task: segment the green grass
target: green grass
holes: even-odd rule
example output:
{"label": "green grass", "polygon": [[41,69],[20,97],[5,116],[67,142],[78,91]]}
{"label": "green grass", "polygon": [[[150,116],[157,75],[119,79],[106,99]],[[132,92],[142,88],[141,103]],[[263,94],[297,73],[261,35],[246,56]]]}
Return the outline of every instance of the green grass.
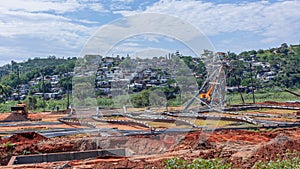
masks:
{"label": "green grass", "polygon": [[[283,102],[296,100],[300,100],[300,98],[296,96],[286,92],[282,91],[272,91],[268,92],[255,92],[255,101],[258,102],[270,101]],[[227,104],[232,104],[230,105],[237,104],[242,104],[242,100],[239,93],[235,93],[230,95],[228,93],[227,96]],[[245,101],[247,103],[253,103],[252,94],[250,94],[242,93]],[[297,90],[291,90],[297,93],[300,93],[300,89],[295,89]]]}
{"label": "green grass", "polygon": [[14,147],[16,145],[14,144],[9,141],[5,143],[4,142],[2,146],[5,147]]}
{"label": "green grass", "polygon": [[10,112],[11,111],[11,107],[13,106],[17,106],[15,105],[19,102],[15,101],[9,101],[5,103],[0,103],[0,113],[6,112]]}
{"label": "green grass", "polygon": [[[45,101],[46,105],[45,110],[47,111],[51,111],[54,106],[56,111],[56,106],[60,107],[59,108],[59,110],[65,110],[67,106],[67,98],[64,98],[60,100],[52,100],[54,99],[47,100]],[[7,112],[11,112],[11,107],[17,105],[18,101],[7,101],[4,103],[0,103],[0,113]],[[28,110],[31,112],[42,112],[44,109],[42,105],[43,100],[42,99],[38,99],[37,102],[38,108],[34,110]]]}
{"label": "green grass", "polygon": [[[256,92],[255,94],[255,98],[256,102],[272,101],[283,102],[296,100],[300,100],[300,98],[289,93],[282,91],[277,91],[273,90],[275,91],[265,92]],[[100,106],[109,107],[121,107],[122,109],[122,104],[126,99],[123,97],[117,97],[113,99],[105,98],[98,98],[96,103]],[[59,100],[46,100],[46,106],[45,110],[47,111],[51,111],[52,107],[60,106],[59,107],[59,109],[62,110],[66,109],[67,105],[67,99],[65,96],[63,99]],[[235,93],[230,95],[228,93],[227,95],[228,101],[227,99],[227,104],[242,104],[241,98],[239,93]],[[10,112],[10,107],[16,105],[18,101],[8,101],[5,103],[0,103],[0,113],[3,112]],[[39,112],[43,111],[42,100],[43,99],[38,99],[38,108],[35,110],[29,110],[32,112]],[[252,103],[252,94],[247,94],[243,93],[244,98],[246,103]],[[177,105],[178,100],[174,99],[176,100],[172,100],[168,101],[173,103],[169,105],[169,106],[173,104]],[[297,93],[300,93],[300,89],[291,90],[293,89],[290,90]],[[70,95],[70,104],[72,105],[72,98]]]}

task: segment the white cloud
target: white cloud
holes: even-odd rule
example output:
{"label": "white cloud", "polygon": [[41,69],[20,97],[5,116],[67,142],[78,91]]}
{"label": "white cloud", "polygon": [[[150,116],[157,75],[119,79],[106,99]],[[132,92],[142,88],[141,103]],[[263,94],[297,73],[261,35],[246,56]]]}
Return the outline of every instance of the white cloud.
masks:
{"label": "white cloud", "polygon": [[23,54],[25,53],[28,54],[27,52],[18,47],[1,46],[0,47],[1,58],[0,61],[0,66],[7,64],[11,62],[11,60],[17,61],[18,62],[26,60],[28,58],[25,58],[20,55],[17,55],[16,57],[15,52],[16,50]]}
{"label": "white cloud", "polygon": [[[84,43],[96,30],[99,22],[89,20],[91,16],[87,14],[87,18],[82,18],[91,10],[100,14],[108,12],[108,17],[115,18],[115,16],[111,17],[110,12],[117,13],[127,16],[142,13],[156,13],[169,14],[177,17],[183,20],[182,24],[175,24],[176,30],[170,30],[174,31],[186,40],[193,40],[195,33],[183,30],[186,26],[186,21],[193,24],[206,35],[217,39],[222,49],[228,50],[241,48],[257,46],[264,44],[269,45],[268,47],[273,47],[270,44],[286,42],[291,43],[298,43],[300,35],[300,11],[300,0],[281,1],[273,2],[264,1],[237,3],[224,3],[216,4],[211,2],[207,2],[192,0],[162,0],[145,8],[145,5],[137,10],[132,11],[132,4],[138,6],[144,3],[132,0],[113,0],[104,5],[114,11],[109,11],[103,7],[104,1],[96,0],[2,0],[0,7],[0,25],[1,29],[0,34],[2,48],[0,48],[1,58],[5,56],[18,56],[22,54],[27,57],[38,55],[59,54],[77,54],[80,50]],[[131,26],[135,26],[128,32],[132,34],[146,30],[157,32],[161,32],[166,35],[173,33],[167,28],[174,26],[175,19],[171,19],[170,26],[164,16],[156,18],[150,18],[137,17],[127,20],[128,22],[120,22],[120,25],[111,25],[109,35],[103,38],[110,38],[106,42],[121,36],[126,29],[121,27]],[[132,51],[136,51],[140,49],[133,40],[125,46]],[[154,43],[161,41],[153,36],[145,36],[145,40]],[[235,34],[235,32],[244,33],[247,40],[243,39],[244,36]],[[167,38],[171,42],[177,39]],[[26,43],[25,47],[20,43]],[[228,34],[233,37],[224,36]],[[105,18],[104,21],[111,20]],[[96,15],[91,17],[95,19]],[[243,41],[242,45],[239,41]]]}
{"label": "white cloud", "polygon": [[88,38],[98,29],[99,22],[81,18],[76,18],[76,16],[80,16],[81,12],[91,10],[100,13],[108,12],[103,6],[101,2],[92,0],[14,0],[5,0],[1,2],[0,11],[0,28],[1,26],[0,37],[2,42],[1,55],[1,59],[11,60],[4,57],[8,56],[14,58],[18,57],[25,58],[33,56],[47,56],[51,54],[59,56],[73,55],[78,55],[78,54]]}
{"label": "white cloud", "polygon": [[[99,25],[99,22],[91,21],[84,19],[74,19],[66,17],[60,13],[76,11],[79,9],[88,8],[97,11],[105,11],[101,4],[90,1],[88,3],[78,2],[75,0],[59,1],[43,0],[45,1],[29,0],[26,1],[22,0],[10,0],[2,2],[0,9],[0,25],[1,29],[0,34],[0,38],[4,38],[12,44],[17,43],[22,46],[21,41],[26,44],[30,41],[35,41],[33,42],[40,46],[44,45],[45,49],[45,53],[54,48],[63,48],[67,51],[62,53],[68,53],[68,50],[75,50],[79,52],[85,42],[98,28],[94,25]],[[14,54],[18,56],[18,53],[27,53],[15,47]],[[93,24],[88,26],[84,24]],[[39,44],[35,42],[43,43],[45,44]],[[27,46],[30,50],[34,50]]]}
{"label": "white cloud", "polygon": [[[126,54],[130,54],[130,56],[137,57],[145,57],[164,56],[164,55],[175,51],[178,44],[174,44],[176,43],[173,39],[167,38],[163,36],[157,35],[147,34],[145,35],[141,35],[129,37],[128,39],[125,39],[112,47],[108,54],[109,56],[113,54],[117,54],[122,56],[126,56]],[[175,49],[169,47],[169,48],[163,45],[163,44],[167,42],[169,43],[173,43],[172,47],[175,47]]]}
{"label": "white cloud", "polygon": [[248,2],[237,4],[238,3],[226,4],[216,4],[209,2],[190,0],[182,1],[166,0],[162,0],[148,7],[144,10],[128,11],[115,11],[125,16],[133,15],[139,13],[148,12],[168,14],[176,16],[193,24],[208,36],[217,36],[224,33],[229,33],[237,31],[242,31],[251,33],[255,36],[260,36],[265,39],[260,40],[262,43],[275,42],[286,42],[284,41],[298,42],[300,35],[300,11],[299,13],[300,5],[300,1],[295,0],[274,2],[273,3],[266,1]]}
{"label": "white cloud", "polygon": [[150,59],[154,57],[158,57],[163,56],[163,57],[169,54],[170,53],[171,53],[173,52],[165,49],[157,48],[153,48],[149,47],[147,48],[141,49],[137,51],[136,51],[131,55],[134,57],[144,58],[148,58]]}
{"label": "white cloud", "polygon": [[130,3],[135,1],[133,0],[112,0],[112,2],[117,2]]}
{"label": "white cloud", "polygon": [[104,8],[102,4],[96,3],[90,3],[92,4],[88,4],[84,7],[89,8],[97,12],[103,12],[101,13],[110,12]]}
{"label": "white cloud", "polygon": [[30,12],[39,12],[48,11],[52,10],[57,12],[62,13],[69,11],[73,11],[79,8],[80,6],[80,4],[73,0],[69,0],[65,2],[60,1],[60,2],[47,1],[27,0],[26,1],[22,0],[6,0],[0,4],[4,8],[12,10],[20,10]]}
{"label": "white cloud", "polygon": [[112,0],[110,6],[110,10],[112,11],[127,10],[132,10],[132,6],[129,5],[135,1],[133,0]]}
{"label": "white cloud", "polygon": [[72,12],[82,9],[88,8],[98,12],[108,12],[104,8],[102,4],[98,2],[88,1],[79,2],[76,0],[55,0],[57,1],[49,0],[5,0],[1,2],[1,7],[6,9],[13,10],[17,10],[29,12],[44,12],[53,11],[57,13],[61,13]]}
{"label": "white cloud", "polygon": [[[81,55],[83,56],[87,54],[104,54],[115,45],[120,42],[130,37],[144,35],[157,35],[174,39],[174,40],[179,41],[186,46],[192,49],[197,54],[200,56],[204,49],[214,50],[214,48],[204,35],[188,23],[178,19],[179,18],[163,14],[146,13],[144,14],[131,16],[126,18],[123,18],[105,26],[98,30],[96,34],[91,38],[83,50]],[[146,37],[144,41],[146,40],[155,43],[155,39]],[[162,48],[167,47],[168,43],[164,43],[166,44],[161,44]]]}
{"label": "white cloud", "polygon": [[126,43],[122,43],[122,47],[127,46],[131,46],[132,47],[134,46],[137,47],[141,45],[138,43],[128,42],[124,42]]}
{"label": "white cloud", "polygon": [[3,11],[3,9],[0,13],[0,25],[1,29],[0,36],[10,38],[17,38],[20,36],[25,36],[33,38],[37,38],[46,40],[55,40],[69,47],[78,47],[81,42],[85,39],[91,35],[96,29],[93,27],[87,27],[83,25],[77,24],[72,22],[72,19],[66,18],[66,17],[43,13],[31,13],[19,11]]}

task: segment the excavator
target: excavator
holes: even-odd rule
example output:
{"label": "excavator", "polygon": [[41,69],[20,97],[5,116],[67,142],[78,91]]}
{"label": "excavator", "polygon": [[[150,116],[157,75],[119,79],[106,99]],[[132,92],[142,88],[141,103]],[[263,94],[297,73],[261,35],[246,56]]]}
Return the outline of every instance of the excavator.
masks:
{"label": "excavator", "polygon": [[214,87],[216,81],[215,79],[211,86],[206,93],[204,90],[204,92],[200,92],[199,96],[198,96],[200,99],[201,100],[205,103],[209,104],[211,101],[211,97]]}
{"label": "excavator", "polygon": [[[205,106],[210,109],[212,105],[212,101],[214,100],[214,106],[221,104],[225,101],[222,100],[224,96],[223,95],[225,92],[225,78],[224,65],[223,63],[212,63],[207,67],[208,74],[207,78],[203,84],[200,89],[190,100],[184,108],[183,111],[188,110],[195,100],[198,100],[202,106]],[[212,95],[216,92],[215,94],[219,96],[214,98],[213,99]]]}
{"label": "excavator", "polygon": [[[192,98],[185,107],[184,110],[187,110],[196,98],[199,98],[201,102],[202,107],[204,105],[208,105],[211,101],[211,96],[213,92],[216,82],[216,80],[214,80],[211,84],[212,84],[207,91],[203,91],[203,90],[198,92],[195,96],[195,97]],[[207,85],[211,83],[207,82],[205,82],[207,83],[204,85]]]}

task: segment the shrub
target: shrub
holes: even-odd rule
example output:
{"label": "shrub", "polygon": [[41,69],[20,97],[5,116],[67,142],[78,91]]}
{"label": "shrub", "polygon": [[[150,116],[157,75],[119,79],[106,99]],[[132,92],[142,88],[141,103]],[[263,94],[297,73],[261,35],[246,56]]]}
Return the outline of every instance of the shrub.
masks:
{"label": "shrub", "polygon": [[4,146],[2,147],[14,147],[16,145],[14,144],[9,141],[8,141],[2,145]]}
{"label": "shrub", "polygon": [[270,161],[266,163],[261,161],[260,161],[255,164],[253,168],[256,169],[299,169],[300,167],[300,160],[299,153],[296,152],[296,151],[292,153],[287,150],[287,153],[285,154],[283,159],[277,158],[277,160],[275,161]]}
{"label": "shrub", "polygon": [[175,158],[171,158],[173,159],[166,160],[165,163],[165,169],[193,169],[197,168],[210,169],[232,169],[231,164],[227,163],[224,163],[222,160],[218,159],[207,160],[205,159],[197,159],[190,163],[187,163],[187,161],[183,159]]}

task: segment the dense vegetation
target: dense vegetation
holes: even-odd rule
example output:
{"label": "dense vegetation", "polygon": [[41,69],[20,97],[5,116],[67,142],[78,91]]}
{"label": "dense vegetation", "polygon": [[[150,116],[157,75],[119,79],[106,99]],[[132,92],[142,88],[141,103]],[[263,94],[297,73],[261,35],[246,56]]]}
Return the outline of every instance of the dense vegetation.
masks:
{"label": "dense vegetation", "polygon": [[[228,74],[227,82],[228,86],[235,86],[239,84],[243,86],[251,86],[250,72],[252,72],[254,76],[261,74],[267,70],[261,66],[254,66],[250,64],[254,61],[268,63],[270,66],[269,71],[274,71],[277,75],[274,79],[267,82],[263,82],[258,80],[259,79],[254,79],[254,86],[259,89],[264,88],[271,88],[275,86],[282,88],[300,88],[300,68],[298,64],[300,63],[300,45],[292,45],[288,46],[285,42],[278,48],[273,48],[265,50],[254,50],[241,52],[240,54],[230,53],[230,51],[226,57],[231,61],[231,70]],[[243,59],[244,61],[240,60]]]}
{"label": "dense vegetation", "polygon": [[28,59],[28,61],[19,63],[12,61],[11,64],[6,65],[0,68],[4,73],[0,74],[0,84],[14,88],[16,88],[18,84],[26,84],[33,78],[38,77],[42,74],[45,76],[57,74],[63,74],[65,73],[73,70],[75,66],[77,58],[66,58],[68,59],[57,58],[54,56],[50,56],[47,58],[40,58]]}
{"label": "dense vegetation", "polygon": [[[288,88],[298,92],[300,87],[300,68],[298,65],[300,62],[300,45],[288,45],[284,43],[280,47],[263,50],[257,50],[245,51],[238,54],[228,52],[222,60],[227,64],[226,70],[227,76],[227,86],[241,86],[247,89],[252,86],[252,81],[255,88],[255,95],[258,101],[263,101],[267,99],[276,101],[295,100],[298,98],[283,92],[282,89]],[[16,91],[17,86],[27,83],[34,78],[53,75],[64,75],[65,73],[73,71],[77,60],[75,57],[66,59],[50,56],[47,58],[39,58],[29,59],[25,62],[17,63],[13,61],[10,64],[0,67],[0,103],[5,103],[6,98]],[[174,86],[175,81],[169,79],[165,87],[159,88],[167,99],[160,104],[167,104],[171,106],[180,105],[181,101],[181,97],[177,97],[180,92],[180,88]],[[200,87],[203,82],[206,75],[205,67],[200,58],[194,58],[189,56],[180,57],[186,64],[197,76],[196,81]],[[153,94],[156,88],[154,87],[149,89],[134,93],[130,97],[130,101],[134,107],[143,107],[151,105],[149,98],[149,93]],[[26,98],[36,101],[36,105],[29,107],[33,110],[38,110],[45,106],[49,110],[53,104],[61,105],[62,108],[66,106],[58,103],[60,101],[47,101],[45,105],[41,99],[31,96]],[[100,92],[96,92],[97,101],[98,105],[105,106],[109,106],[113,107],[115,103],[111,99]],[[58,86],[66,90],[67,88],[72,89],[72,79],[68,76],[63,76],[59,81]],[[266,82],[255,77],[267,71],[272,71],[276,73],[275,78]],[[35,87],[30,87],[29,95],[38,92],[42,92],[42,84],[38,83]],[[233,94],[226,99],[233,104],[237,103],[241,100],[238,94]],[[265,68],[259,65],[253,66],[253,62],[269,63],[269,67]],[[50,86],[50,82],[45,82],[45,92],[49,92]],[[0,111],[8,111],[5,104],[0,104]],[[246,102],[250,102],[251,96],[245,95]],[[113,99],[122,101],[122,98],[115,98]],[[65,102],[66,98],[63,98],[62,102]],[[12,102],[6,102],[8,105]],[[251,81],[251,74],[253,78]]]}
{"label": "dense vegetation", "polygon": [[[232,165],[229,163],[224,162],[224,160],[218,159],[197,159],[189,163],[187,160],[180,158],[171,158],[173,159],[166,160],[165,163],[165,169],[192,169],[196,168],[211,169],[233,169]],[[263,162],[261,161],[256,162],[252,168],[255,169],[293,169],[300,168],[300,160],[299,153],[297,152],[291,152],[287,151],[283,156],[282,158],[278,158],[274,161]]]}
{"label": "dense vegetation", "polygon": [[177,158],[173,158],[169,160],[166,160],[165,163],[165,169],[193,169],[197,168],[210,169],[232,169],[231,164],[225,163],[221,160],[217,159],[216,160],[212,160],[198,159],[195,160],[190,163],[186,162],[188,161],[183,159]]}
{"label": "dense vegetation", "polygon": [[[19,63],[12,61],[11,64],[8,64],[0,68],[1,72],[0,77],[0,103],[4,101],[8,96],[15,92],[17,88],[24,84],[28,84],[28,82],[35,78],[43,76],[46,77],[52,75],[62,75],[65,73],[73,71],[77,60],[78,59],[74,57],[65,59],[61,58],[57,58],[54,56],[50,56],[47,58],[40,58],[28,59],[28,61]],[[71,90],[71,81],[70,77],[63,77],[59,82],[59,86],[65,89],[69,86]],[[30,94],[38,92],[42,92],[42,83],[40,82],[35,87],[31,86],[29,93]],[[51,85],[47,80],[44,85],[45,89],[44,89],[46,93],[50,91]]]}

